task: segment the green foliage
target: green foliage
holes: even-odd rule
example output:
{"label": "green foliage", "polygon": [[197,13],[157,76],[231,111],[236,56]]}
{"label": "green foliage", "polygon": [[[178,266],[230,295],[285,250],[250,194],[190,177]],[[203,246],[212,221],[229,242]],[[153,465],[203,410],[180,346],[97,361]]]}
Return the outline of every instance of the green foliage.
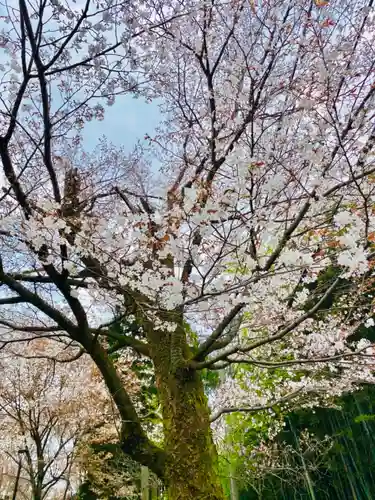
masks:
{"label": "green foliage", "polygon": [[[337,400],[340,409],[328,408],[318,408],[313,411],[308,409],[296,411],[286,417],[284,430],[277,435],[276,442],[297,446],[301,433],[306,429],[317,438],[324,439],[327,435],[332,437],[333,445],[316,470],[309,473],[309,481],[305,480],[298,484],[285,480],[282,470],[276,475],[271,473],[262,479],[262,485],[261,496],[250,486],[243,489],[240,498],[248,500],[260,499],[264,500],[285,499],[344,500],[375,498],[375,415],[375,387],[368,386],[356,393],[347,395]],[[308,461],[309,457],[305,455],[304,460]]]}
{"label": "green foliage", "polygon": [[375,415],[367,414],[362,414],[354,418],[354,422],[356,423],[369,422],[375,421]]}
{"label": "green foliage", "polygon": [[98,496],[92,490],[90,481],[86,480],[80,486],[77,493],[74,497],[74,500],[98,500]]}
{"label": "green foliage", "polygon": [[220,380],[220,376],[218,372],[216,371],[211,370],[207,369],[203,369],[201,372],[201,376],[203,381],[204,387],[206,393],[214,389],[219,386]]}

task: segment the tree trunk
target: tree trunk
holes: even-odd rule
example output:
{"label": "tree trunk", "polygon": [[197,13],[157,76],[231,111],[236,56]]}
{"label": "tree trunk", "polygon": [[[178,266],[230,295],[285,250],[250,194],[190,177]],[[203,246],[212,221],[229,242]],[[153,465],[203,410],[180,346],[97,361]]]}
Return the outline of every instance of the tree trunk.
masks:
{"label": "tree trunk", "polygon": [[218,473],[217,455],[213,440],[210,426],[208,405],[199,373],[195,371],[181,370],[174,375],[170,374],[161,377],[157,375],[157,382],[162,407],[165,444],[167,455],[165,478],[168,500],[223,500],[224,496]]}
{"label": "tree trunk", "polygon": [[141,492],[142,500],[149,500],[149,471],[147,467],[143,466],[141,466]]}
{"label": "tree trunk", "polygon": [[15,482],[13,490],[12,500],[16,500],[17,499],[19,483],[20,476],[21,472],[22,464],[21,457],[19,460]]}
{"label": "tree trunk", "polygon": [[231,500],[237,500],[239,499],[237,483],[235,477],[235,468],[231,467],[230,486]]}

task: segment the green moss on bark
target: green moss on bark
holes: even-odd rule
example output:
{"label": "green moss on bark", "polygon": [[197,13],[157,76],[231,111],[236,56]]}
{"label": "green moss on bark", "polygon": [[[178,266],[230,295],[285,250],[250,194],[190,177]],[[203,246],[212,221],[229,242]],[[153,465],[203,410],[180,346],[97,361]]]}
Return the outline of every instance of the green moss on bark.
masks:
{"label": "green moss on bark", "polygon": [[218,463],[216,449],[213,442],[210,424],[208,403],[204,390],[203,382],[199,371],[189,368],[189,361],[193,353],[187,342],[185,329],[181,311],[164,312],[160,319],[176,324],[176,328],[172,333],[153,329],[153,325],[146,323],[142,324],[146,332],[155,371],[155,379],[163,417],[165,462],[164,475],[164,483],[167,490],[168,500],[225,500],[218,472]]}
{"label": "green moss on bark", "polygon": [[185,500],[189,499],[204,500],[223,500],[223,493],[218,474],[218,467],[216,450],[213,442],[209,419],[209,413],[207,400],[199,373],[187,370],[180,370],[174,375],[170,374],[161,381],[159,387],[163,412],[165,439],[165,451],[167,452],[166,477],[168,496],[168,500]]}

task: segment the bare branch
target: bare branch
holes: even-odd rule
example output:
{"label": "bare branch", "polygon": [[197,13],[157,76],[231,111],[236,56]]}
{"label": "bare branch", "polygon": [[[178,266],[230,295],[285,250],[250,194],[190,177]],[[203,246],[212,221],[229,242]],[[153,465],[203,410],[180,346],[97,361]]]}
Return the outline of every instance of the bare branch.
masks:
{"label": "bare branch", "polygon": [[1,298],[0,301],[0,305],[4,305],[17,304],[26,302],[26,300],[25,300],[19,296],[14,296],[16,297],[11,297]]}
{"label": "bare branch", "polygon": [[256,359],[251,357],[234,359],[228,358],[229,364],[249,364],[262,367],[276,368],[286,366],[290,366],[308,364],[328,363],[330,362],[344,360],[350,358],[359,356],[365,358],[374,358],[375,356],[374,354],[366,354],[363,352],[374,347],[373,343],[372,345],[367,346],[362,349],[351,352],[346,352],[332,356],[321,357],[301,359],[290,360],[275,362],[264,360]]}
{"label": "bare branch", "polygon": [[53,332],[64,331],[61,327],[57,326],[44,326],[46,327],[38,326],[24,326],[15,324],[4,320],[0,320],[0,325],[5,326],[11,329],[11,330],[23,332],[38,333],[46,333]]}

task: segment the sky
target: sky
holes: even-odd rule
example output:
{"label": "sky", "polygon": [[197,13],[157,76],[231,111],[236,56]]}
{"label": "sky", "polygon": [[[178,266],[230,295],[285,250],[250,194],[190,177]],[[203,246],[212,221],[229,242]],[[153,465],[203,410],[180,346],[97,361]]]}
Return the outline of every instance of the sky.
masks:
{"label": "sky", "polygon": [[104,121],[93,121],[86,123],[83,132],[85,150],[92,150],[97,144],[99,139],[104,135],[116,146],[123,146],[125,150],[130,152],[138,140],[143,140],[145,135],[148,134],[152,136],[160,120],[160,113],[156,102],[147,103],[142,99],[136,99],[129,95],[117,97],[115,104],[111,107],[106,107],[105,116]]}

